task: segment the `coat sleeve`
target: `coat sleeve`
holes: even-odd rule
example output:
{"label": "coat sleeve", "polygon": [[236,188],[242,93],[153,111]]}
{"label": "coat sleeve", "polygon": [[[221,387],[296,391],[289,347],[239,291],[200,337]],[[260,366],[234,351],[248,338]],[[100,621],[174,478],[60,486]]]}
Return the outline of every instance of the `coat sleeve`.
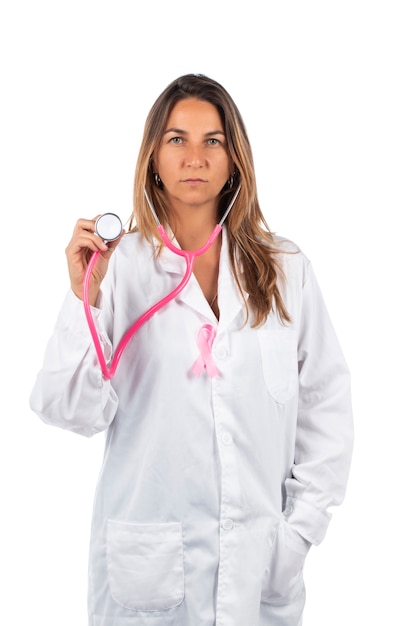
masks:
{"label": "coat sleeve", "polygon": [[[103,378],[85,317],[83,303],[70,291],[67,295],[58,317],[53,334],[48,343],[42,368],[38,375],[30,397],[30,405],[33,411],[45,422],[89,437],[107,428],[113,419],[117,409],[118,399],[109,381]],[[99,323],[102,313],[98,308],[93,311],[106,358],[110,357],[111,349],[110,341]]]}
{"label": "coat sleeve", "polygon": [[291,524],[304,538],[317,546],[324,538],[331,516],[328,508],[340,504],[344,498],[351,460],[353,440],[353,430],[350,385],[350,374],[330,319],[312,268],[307,260],[302,290],[298,352],[299,376],[299,396],[294,463],[291,476],[285,481],[286,495],[286,507],[284,513]]}

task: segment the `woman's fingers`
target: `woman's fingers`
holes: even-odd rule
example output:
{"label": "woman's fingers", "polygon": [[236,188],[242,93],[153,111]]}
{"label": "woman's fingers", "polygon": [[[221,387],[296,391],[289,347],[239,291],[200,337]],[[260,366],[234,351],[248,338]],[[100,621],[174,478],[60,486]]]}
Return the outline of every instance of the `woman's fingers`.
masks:
{"label": "woman's fingers", "polygon": [[67,247],[68,252],[71,254],[77,254],[81,250],[86,248],[94,252],[101,249],[104,253],[107,249],[107,246],[99,236],[95,234],[95,219],[93,220],[79,219],[76,224],[72,237]]}
{"label": "woman's fingers", "polygon": [[106,244],[95,232],[95,226],[97,217],[91,220],[85,219],[79,219],[75,226],[72,237],[65,250],[72,290],[81,300],[83,296],[83,287],[86,270],[89,262],[93,253],[100,252],[91,275],[90,282],[90,301],[93,305],[98,295],[101,282],[107,271],[108,263],[112,253],[119,243],[124,233],[116,240]]}

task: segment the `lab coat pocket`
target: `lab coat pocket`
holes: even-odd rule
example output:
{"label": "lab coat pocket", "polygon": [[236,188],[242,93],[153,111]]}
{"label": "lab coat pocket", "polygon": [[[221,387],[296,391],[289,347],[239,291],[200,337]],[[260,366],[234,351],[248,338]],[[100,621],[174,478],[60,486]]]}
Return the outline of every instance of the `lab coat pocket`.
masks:
{"label": "lab coat pocket", "polygon": [[184,577],[182,523],[133,524],[109,520],[107,526],[107,559],[110,589],[114,600],[123,607],[135,611],[163,611],[180,605],[184,598]]}
{"label": "lab coat pocket", "polygon": [[295,393],[297,389],[298,375],[297,340],[296,333],[290,329],[283,327],[279,329],[274,329],[262,328],[258,330],[258,334],[262,363],[263,373],[266,386],[270,394],[277,403],[284,403],[290,399]]}
{"label": "lab coat pocket", "polygon": [[262,602],[270,605],[277,606],[290,603],[297,598],[304,589],[303,570],[305,559],[311,544],[305,540],[292,528],[288,522],[283,519],[279,525],[276,533],[269,564],[264,574],[262,589]]}

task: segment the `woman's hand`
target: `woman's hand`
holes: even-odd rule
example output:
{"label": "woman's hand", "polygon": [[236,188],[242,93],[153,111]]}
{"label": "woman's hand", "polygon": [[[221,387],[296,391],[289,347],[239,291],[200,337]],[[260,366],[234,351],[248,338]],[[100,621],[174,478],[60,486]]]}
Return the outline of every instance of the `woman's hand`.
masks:
{"label": "woman's hand", "polygon": [[92,220],[82,219],[78,220],[74,230],[73,235],[65,251],[67,259],[68,268],[72,290],[79,299],[83,300],[83,284],[86,271],[90,258],[94,252],[100,251],[91,275],[90,282],[89,296],[90,304],[94,306],[97,300],[101,283],[107,271],[109,260],[112,253],[119,243],[125,232],[117,239],[107,244],[95,233],[95,223],[98,216]]}

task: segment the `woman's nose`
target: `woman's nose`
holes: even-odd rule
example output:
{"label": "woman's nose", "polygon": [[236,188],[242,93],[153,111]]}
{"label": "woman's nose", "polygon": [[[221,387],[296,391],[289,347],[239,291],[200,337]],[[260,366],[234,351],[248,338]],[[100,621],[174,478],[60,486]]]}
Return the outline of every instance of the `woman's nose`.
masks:
{"label": "woman's nose", "polygon": [[185,162],[187,166],[192,167],[201,167],[204,162],[204,158],[202,154],[201,148],[197,147],[189,147],[189,148],[185,157]]}

